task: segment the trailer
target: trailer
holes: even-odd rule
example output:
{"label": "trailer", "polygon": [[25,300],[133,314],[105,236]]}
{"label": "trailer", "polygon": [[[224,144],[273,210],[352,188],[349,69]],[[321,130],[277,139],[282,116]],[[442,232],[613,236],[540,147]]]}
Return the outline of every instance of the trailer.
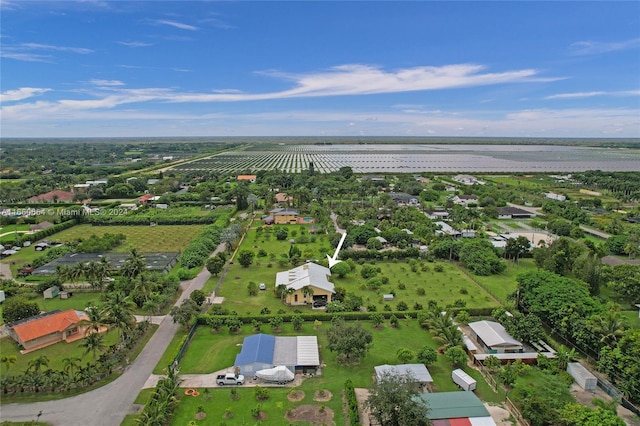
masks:
{"label": "trailer", "polygon": [[477,383],[475,379],[474,379],[461,369],[457,369],[452,371],[452,378],[453,382],[457,384],[462,390],[467,391],[472,391],[476,389],[476,385]]}
{"label": "trailer", "polygon": [[577,384],[582,388],[587,391],[595,391],[597,386],[597,378],[588,370],[584,366],[578,362],[573,362],[567,364],[567,371],[574,379]]}

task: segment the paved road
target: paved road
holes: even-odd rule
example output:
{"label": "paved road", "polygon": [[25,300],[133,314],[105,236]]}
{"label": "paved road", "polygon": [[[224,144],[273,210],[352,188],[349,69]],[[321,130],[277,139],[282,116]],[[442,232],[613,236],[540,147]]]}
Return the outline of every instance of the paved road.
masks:
{"label": "paved road", "polygon": [[[0,421],[34,421],[41,410],[42,414],[39,420],[57,426],[119,426],[130,411],[137,396],[154,369],[179,327],[168,315],[160,324],[157,330],[137,358],[118,379],[98,389],[79,395],[61,400],[22,404],[5,404],[0,407]],[[202,289],[211,274],[204,268],[193,280],[182,282],[183,291],[176,304],[177,306],[196,289]],[[225,249],[223,244],[218,247],[214,253]]]}

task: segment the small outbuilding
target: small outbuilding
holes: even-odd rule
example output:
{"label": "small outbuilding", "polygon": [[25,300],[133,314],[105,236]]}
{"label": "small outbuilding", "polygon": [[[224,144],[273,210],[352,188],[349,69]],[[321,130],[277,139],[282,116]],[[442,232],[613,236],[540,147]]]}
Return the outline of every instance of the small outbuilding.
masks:
{"label": "small outbuilding", "polygon": [[501,324],[496,322],[483,320],[467,324],[471,330],[473,338],[484,348],[487,353],[495,354],[496,353],[518,353],[523,351],[523,344],[510,335]]}
{"label": "small outbuilding", "polygon": [[458,391],[454,392],[439,392],[422,394],[414,397],[424,401],[429,408],[425,416],[431,420],[433,425],[463,425],[494,426],[496,425],[487,409],[481,400],[472,392],[465,392]]}
{"label": "small outbuilding", "polygon": [[384,379],[386,375],[406,377],[411,377],[415,379],[424,386],[433,382],[433,380],[427,368],[424,364],[412,364],[390,365],[386,364],[374,367],[376,378],[378,382]]}
{"label": "small outbuilding", "polygon": [[52,299],[58,296],[60,290],[58,286],[52,286],[43,291],[43,295],[44,299]]}
{"label": "small outbuilding", "polygon": [[572,362],[567,365],[567,371],[574,379],[578,385],[582,388],[587,391],[595,391],[597,386],[597,378],[587,369],[583,365],[578,362]]}

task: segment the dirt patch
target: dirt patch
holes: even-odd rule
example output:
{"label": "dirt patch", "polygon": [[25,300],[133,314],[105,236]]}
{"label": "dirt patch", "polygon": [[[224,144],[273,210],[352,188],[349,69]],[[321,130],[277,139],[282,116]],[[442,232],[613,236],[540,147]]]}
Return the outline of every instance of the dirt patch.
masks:
{"label": "dirt patch", "polygon": [[207,416],[208,415],[204,412],[199,412],[195,414],[195,419],[198,420],[204,420]]}
{"label": "dirt patch", "polygon": [[296,391],[289,392],[287,396],[287,399],[291,402],[298,402],[305,398],[305,392],[301,390],[294,390]]}
{"label": "dirt patch", "polygon": [[315,391],[314,396],[314,400],[319,402],[323,402],[330,401],[332,397],[332,393],[329,391],[325,389],[321,390],[319,390]]}
{"label": "dirt patch", "polygon": [[265,412],[261,411],[260,411],[258,416],[253,416],[254,419],[260,421],[265,420],[267,418],[267,414]]}
{"label": "dirt patch", "polygon": [[330,408],[325,407],[323,411],[320,410],[320,406],[314,405],[302,405],[290,410],[285,414],[285,419],[290,422],[296,422],[300,421],[309,423],[313,425],[335,425],[334,420],[333,422],[334,414]]}

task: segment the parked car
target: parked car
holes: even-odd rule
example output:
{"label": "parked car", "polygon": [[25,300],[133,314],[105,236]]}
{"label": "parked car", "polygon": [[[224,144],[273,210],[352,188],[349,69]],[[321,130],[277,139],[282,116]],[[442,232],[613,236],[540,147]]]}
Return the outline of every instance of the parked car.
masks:
{"label": "parked car", "polygon": [[228,373],[223,375],[217,375],[216,379],[216,383],[220,386],[229,385],[242,385],[245,383],[245,379],[243,375],[236,375],[232,373]]}
{"label": "parked car", "polygon": [[259,290],[266,290],[266,286],[265,283],[259,283]]}
{"label": "parked car", "polygon": [[319,300],[315,300],[312,305],[313,308],[317,308],[326,307],[327,303],[327,301],[322,299],[317,299]]}

